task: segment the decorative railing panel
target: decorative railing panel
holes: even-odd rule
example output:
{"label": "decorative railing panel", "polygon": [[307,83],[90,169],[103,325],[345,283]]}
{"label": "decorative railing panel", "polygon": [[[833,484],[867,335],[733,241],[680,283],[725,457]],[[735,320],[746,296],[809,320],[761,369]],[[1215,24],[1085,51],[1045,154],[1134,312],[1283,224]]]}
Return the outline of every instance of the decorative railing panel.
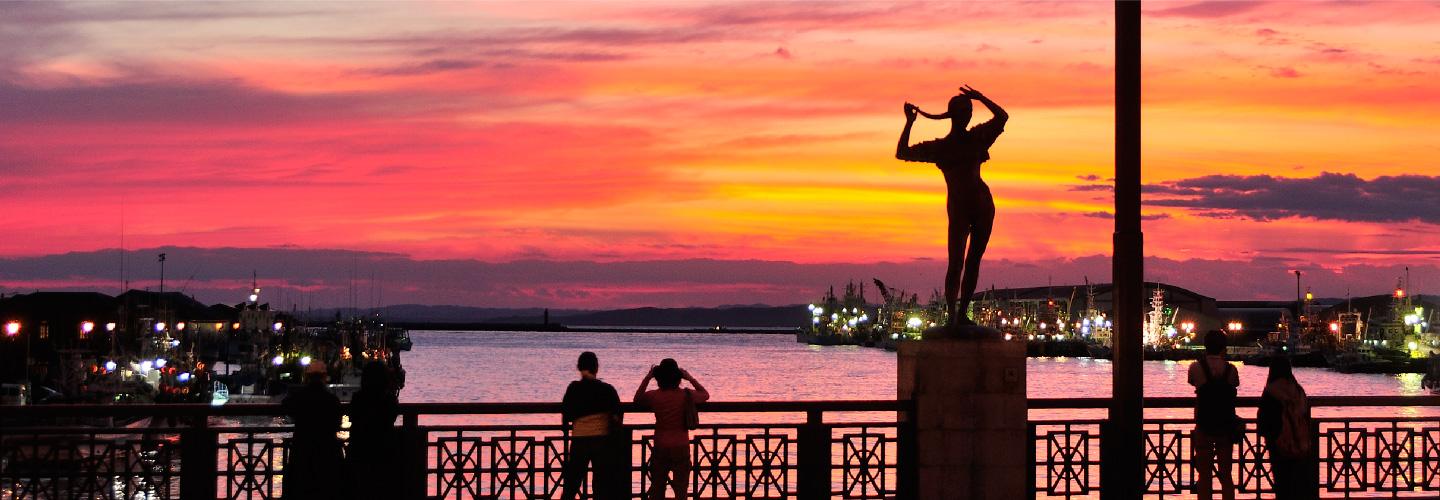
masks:
{"label": "decorative railing panel", "polygon": [[[1389,418],[1315,418],[1316,463],[1320,494],[1322,498],[1434,498],[1440,495],[1440,418],[1428,417]],[[1035,481],[1032,489],[1036,498],[1099,498],[1100,488],[1101,446],[1105,421],[1052,419],[1032,420]],[[1144,432],[1145,490],[1147,498],[1192,498],[1199,471],[1191,466],[1193,421],[1186,419],[1146,419]],[[1232,474],[1238,498],[1271,498],[1273,490],[1268,451],[1251,420],[1242,438],[1232,450]],[[1352,398],[1318,397],[1311,400],[1314,407],[1373,407],[1376,414],[1392,413],[1386,407],[1403,406],[1437,406],[1440,397],[1380,397]],[[1106,400],[1030,400],[1031,409],[1104,409]],[[1193,407],[1191,398],[1147,398],[1147,409],[1182,409]],[[1254,407],[1258,398],[1241,398],[1242,406]],[[1219,492],[1218,479],[1212,483]]]}
{"label": "decorative railing panel", "polygon": [[[275,424],[276,405],[241,405],[226,407],[154,405],[95,407],[25,407],[9,413],[0,433],[0,499],[105,498],[217,498],[243,500],[273,499],[282,497],[290,428]],[[871,499],[904,497],[907,462],[903,402],[841,402],[789,403],[707,403],[703,428],[692,433],[690,493],[700,499]],[[408,496],[443,499],[499,498],[526,499],[555,498],[562,486],[561,469],[570,445],[562,425],[496,424],[506,416],[553,423],[558,404],[457,404],[453,405],[404,405],[402,433],[408,443],[397,457]],[[1440,418],[1316,418],[1316,468],[1322,498],[1433,498],[1440,494]],[[1031,420],[1035,498],[1098,498],[1106,420],[1060,418]],[[1189,498],[1199,473],[1190,465],[1192,424],[1188,419],[1167,418],[1145,420],[1145,489],[1147,498]],[[1269,498],[1271,483],[1266,446],[1255,434],[1253,424],[1233,452],[1233,474],[1240,498]],[[642,498],[650,483],[645,464],[653,449],[653,432],[649,425],[630,425],[626,455],[631,498]],[[179,427],[109,428],[28,425],[22,422],[50,422],[101,415],[179,417],[190,422]],[[1373,407],[1380,416],[1390,412],[1383,407],[1440,405],[1440,398],[1314,398],[1317,406]],[[1031,409],[1104,409],[1104,400],[1031,400]],[[1147,408],[1187,408],[1189,399],[1150,399]],[[420,421],[445,421],[450,425],[421,425]]]}

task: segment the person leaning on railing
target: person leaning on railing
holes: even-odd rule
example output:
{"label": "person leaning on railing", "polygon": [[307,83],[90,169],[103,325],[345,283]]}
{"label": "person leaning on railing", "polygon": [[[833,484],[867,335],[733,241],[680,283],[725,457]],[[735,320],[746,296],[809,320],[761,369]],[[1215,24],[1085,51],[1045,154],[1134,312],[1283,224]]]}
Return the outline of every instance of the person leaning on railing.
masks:
{"label": "person leaning on railing", "polygon": [[[649,500],[660,500],[664,498],[666,483],[670,484],[678,499],[688,498],[688,480],[691,467],[689,448],[689,430],[694,424],[694,404],[707,401],[711,395],[689,372],[680,368],[674,359],[666,358],[659,365],[653,366],[641,382],[634,396],[634,403],[652,409],[655,415],[654,447],[649,465],[651,485],[648,495]],[[645,391],[652,377],[656,381],[660,389]],[[679,384],[681,380],[689,382],[693,389],[680,390]]]}

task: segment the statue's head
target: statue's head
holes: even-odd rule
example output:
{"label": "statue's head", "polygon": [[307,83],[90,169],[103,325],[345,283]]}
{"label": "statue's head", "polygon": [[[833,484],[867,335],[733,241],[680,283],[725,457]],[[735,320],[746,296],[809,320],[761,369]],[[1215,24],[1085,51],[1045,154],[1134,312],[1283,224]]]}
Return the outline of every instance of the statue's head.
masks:
{"label": "statue's head", "polygon": [[947,111],[944,116],[950,118],[956,125],[963,126],[968,124],[972,116],[973,110],[973,106],[970,97],[962,94],[952,97],[949,101]]}

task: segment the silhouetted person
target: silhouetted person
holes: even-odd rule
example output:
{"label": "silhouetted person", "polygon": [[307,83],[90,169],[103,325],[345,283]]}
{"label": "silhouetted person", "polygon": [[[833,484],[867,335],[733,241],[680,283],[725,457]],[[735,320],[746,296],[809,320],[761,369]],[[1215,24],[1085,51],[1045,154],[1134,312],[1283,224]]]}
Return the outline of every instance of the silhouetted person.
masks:
{"label": "silhouetted person", "polygon": [[1218,464],[1223,500],[1234,500],[1235,488],[1232,476],[1232,454],[1235,432],[1240,421],[1235,412],[1237,388],[1239,384],[1238,371],[1226,359],[1227,338],[1225,331],[1216,329],[1208,331],[1204,337],[1205,357],[1192,363],[1188,371],[1188,382],[1196,388],[1195,428],[1192,434],[1192,466],[1197,473],[1196,494],[1199,500],[1213,499],[1212,482]]}
{"label": "silhouetted person", "polygon": [[[654,444],[649,465],[651,485],[648,495],[649,500],[660,500],[664,498],[666,483],[670,484],[678,500],[687,499],[689,473],[691,468],[689,444],[690,438],[686,412],[693,410],[693,404],[709,400],[709,394],[703,386],[685,370],[679,368],[675,360],[666,357],[658,366],[653,366],[641,382],[634,396],[634,402],[652,410],[655,416]],[[660,389],[645,391],[652,377],[656,381]],[[680,380],[688,381],[694,389],[679,389]]]}
{"label": "silhouetted person", "polygon": [[342,477],[344,454],[342,444],[337,435],[341,425],[342,412],[340,400],[326,387],[327,376],[323,363],[312,363],[304,373],[305,386],[291,391],[281,402],[283,410],[293,419],[294,426],[288,457],[283,469],[283,499],[343,499],[346,480]]}
{"label": "silhouetted person", "polygon": [[398,432],[394,425],[400,411],[398,397],[386,364],[381,361],[371,361],[362,368],[360,388],[345,409],[351,422],[349,442],[346,452],[355,498],[366,499],[391,499],[400,497],[398,471],[395,462],[399,452]]}
{"label": "silhouetted person", "polygon": [[1276,500],[1311,499],[1318,498],[1318,479],[1313,441],[1311,433],[1310,408],[1306,394],[1293,375],[1290,358],[1282,355],[1271,359],[1268,379],[1262,394],[1257,414],[1257,427],[1260,435],[1264,437],[1271,461],[1272,485]]}
{"label": "silhouetted person", "polygon": [[598,357],[592,352],[586,351],[579,356],[576,367],[579,372],[580,379],[570,383],[562,400],[562,419],[571,427],[569,449],[562,471],[562,500],[572,500],[577,498],[588,466],[593,466],[592,498],[601,500],[621,498],[621,481],[616,476],[616,440],[612,438],[620,429],[622,414],[621,403],[613,386],[598,379]]}
{"label": "silhouetted person", "polygon": [[[995,214],[995,205],[990,191],[980,174],[981,164],[989,159],[988,149],[1003,131],[1009,115],[996,104],[969,86],[962,86],[960,95],[951,98],[946,113],[932,115],[907,102],[904,106],[906,122],[897,147],[896,158],[905,161],[933,163],[941,170],[947,184],[948,244],[948,264],[945,282],[945,297],[947,305],[947,327],[974,323],[965,315],[978,281],[978,268],[992,232]],[[931,119],[951,119],[951,131],[945,137],[909,146],[910,131],[918,114]],[[992,119],[967,130],[973,109],[972,100],[979,100],[995,115]]]}

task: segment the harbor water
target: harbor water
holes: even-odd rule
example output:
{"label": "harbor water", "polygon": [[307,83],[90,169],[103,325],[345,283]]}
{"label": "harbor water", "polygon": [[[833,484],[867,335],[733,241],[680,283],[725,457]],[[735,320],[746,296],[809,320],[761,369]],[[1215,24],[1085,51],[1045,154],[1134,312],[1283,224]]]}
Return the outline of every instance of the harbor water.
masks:
{"label": "harbor water", "polygon": [[[646,370],[664,358],[673,358],[703,383],[715,401],[892,400],[896,397],[896,353],[880,349],[851,346],[813,346],[795,342],[793,334],[765,334],[624,332],[495,332],[413,331],[414,347],[404,358],[408,382],[401,394],[401,402],[552,402],[560,400],[568,383],[576,378],[575,359],[583,351],[594,351],[600,359],[600,378],[615,386],[623,401],[629,401]],[[1107,398],[1111,395],[1110,360],[1058,357],[1028,359],[1027,391],[1030,398]],[[1296,378],[1311,396],[1414,396],[1430,394],[1421,387],[1421,375],[1343,374],[1320,368],[1295,368]],[[1190,361],[1146,361],[1143,368],[1145,397],[1190,397],[1194,389],[1185,381]],[[1440,416],[1434,407],[1402,407],[1398,408],[1316,408],[1316,417]],[[1260,396],[1269,368],[1238,364],[1241,397]],[[1147,418],[1189,418],[1189,409],[1147,410]],[[1104,410],[1085,412],[1083,418],[1104,418]],[[1034,409],[1031,418],[1045,417]],[[1067,411],[1069,418],[1081,416]]]}

